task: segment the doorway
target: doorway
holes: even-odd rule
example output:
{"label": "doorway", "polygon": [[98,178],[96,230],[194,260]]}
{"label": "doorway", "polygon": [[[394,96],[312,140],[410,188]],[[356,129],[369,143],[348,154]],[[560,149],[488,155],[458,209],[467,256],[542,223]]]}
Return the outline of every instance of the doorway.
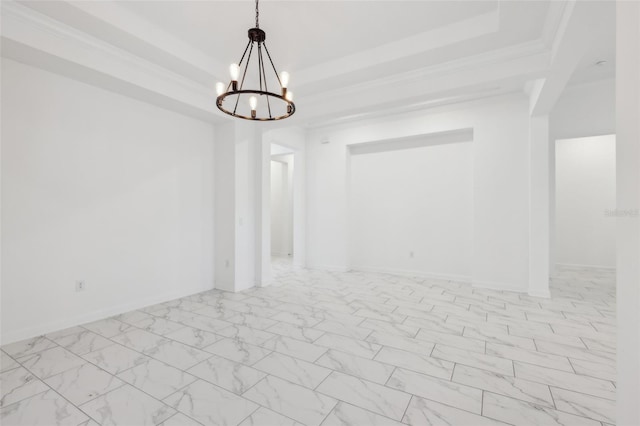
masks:
{"label": "doorway", "polygon": [[270,175],[270,230],[271,238],[270,245],[272,269],[275,274],[284,270],[292,269],[294,253],[294,153],[291,149],[275,144],[271,144]]}
{"label": "doorway", "polygon": [[615,135],[599,136],[557,140],[555,150],[555,255],[556,265],[561,268],[600,268],[613,269],[616,265],[616,217],[625,212],[616,211],[616,142]]}

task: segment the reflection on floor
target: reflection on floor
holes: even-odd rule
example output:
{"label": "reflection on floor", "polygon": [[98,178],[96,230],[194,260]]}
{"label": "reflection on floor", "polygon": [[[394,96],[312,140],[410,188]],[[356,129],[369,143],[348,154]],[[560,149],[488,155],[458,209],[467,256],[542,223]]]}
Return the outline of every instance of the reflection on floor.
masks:
{"label": "reflection on floor", "polygon": [[615,423],[615,274],[606,270],[562,269],[553,283],[552,299],[541,299],[514,293],[475,289],[463,283],[371,273],[341,273],[296,269],[276,260],[276,281],[272,286],[236,294],[210,291],[2,347],[0,424],[6,425],[90,425],[101,424],[134,425],[158,424],[169,425],[325,425],[430,424],[597,425]]}

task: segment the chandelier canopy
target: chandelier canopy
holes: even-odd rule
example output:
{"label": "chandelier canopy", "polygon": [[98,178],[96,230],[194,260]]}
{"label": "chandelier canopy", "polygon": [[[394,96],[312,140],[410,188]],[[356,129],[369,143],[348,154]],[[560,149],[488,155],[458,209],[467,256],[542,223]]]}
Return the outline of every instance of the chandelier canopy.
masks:
{"label": "chandelier canopy", "polygon": [[[217,97],[216,102],[217,107],[226,114],[243,119],[259,121],[270,121],[284,119],[294,114],[295,108],[293,101],[293,93],[288,90],[289,76],[287,72],[278,73],[265,43],[266,33],[259,26],[259,13],[258,0],[255,0],[255,7],[256,15],[255,28],[248,29],[248,36],[249,40],[239,62],[231,64],[230,69],[231,80],[226,86],[221,82],[216,84]],[[250,72],[249,70],[254,49],[258,52],[253,56],[254,63],[253,69],[258,72]],[[269,91],[269,81],[272,87],[278,86],[276,91]],[[263,56],[263,50],[266,54],[268,65]]]}

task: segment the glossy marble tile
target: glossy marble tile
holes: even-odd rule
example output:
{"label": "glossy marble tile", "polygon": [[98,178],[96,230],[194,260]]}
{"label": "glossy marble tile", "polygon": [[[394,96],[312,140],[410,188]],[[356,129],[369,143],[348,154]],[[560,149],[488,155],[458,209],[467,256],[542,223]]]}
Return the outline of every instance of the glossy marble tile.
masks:
{"label": "glossy marble tile", "polygon": [[211,355],[208,359],[187,370],[188,373],[201,379],[207,381],[227,390],[240,395],[267,375],[266,374],[253,368],[229,360],[215,355]]}
{"label": "glossy marble tile", "polygon": [[272,376],[267,376],[262,380],[243,394],[244,397],[263,406],[306,425],[313,426],[319,425],[334,407],[338,401],[332,398],[306,388]]}
{"label": "glossy marble tile", "polygon": [[106,318],[108,319],[101,320],[86,324],[82,324],[83,327],[96,333],[104,337],[109,338],[117,335],[126,331],[131,328],[131,325],[124,323],[113,318]]}
{"label": "glossy marble tile", "polygon": [[114,344],[107,347],[84,355],[83,358],[88,361],[112,374],[116,374],[140,364],[148,360],[149,357],[118,344]]}
{"label": "glossy marble tile", "polygon": [[134,325],[139,328],[146,330],[159,335],[164,335],[180,329],[185,326],[183,324],[179,323],[159,317],[151,316],[135,323]]}
{"label": "glossy marble tile", "polygon": [[221,340],[202,349],[208,352],[239,363],[251,366],[252,365],[272,352],[270,350],[257,346],[246,343],[239,339],[223,338]]}
{"label": "glossy marble tile", "polygon": [[327,333],[314,342],[314,344],[323,347],[329,348],[348,353],[365,358],[373,359],[374,357],[382,347],[378,344],[360,340],[356,340],[351,338],[335,334]]}
{"label": "glossy marble tile", "polygon": [[425,341],[436,344],[440,344],[469,351],[477,352],[483,354],[485,353],[485,341],[456,335],[423,329],[421,329],[416,336],[416,339]]}
{"label": "glossy marble tile", "polygon": [[560,371],[523,363],[515,362],[514,364],[516,377],[530,381],[541,383],[560,388],[582,392],[608,399],[615,400],[616,396],[616,389],[612,382],[605,380]]}
{"label": "glossy marble tile", "polygon": [[366,339],[366,341],[380,345],[390,347],[423,355],[429,355],[432,351],[435,345],[435,344],[421,340],[403,337],[387,333],[382,333],[374,331]]}
{"label": "glossy marble tile", "polygon": [[402,423],[344,402],[339,402],[327,417],[323,423],[323,425],[330,426],[355,426],[359,425],[376,426],[401,426]]}
{"label": "glossy marble tile", "polygon": [[15,359],[24,356],[36,353],[57,346],[54,342],[43,336],[33,338],[24,340],[14,343],[2,346],[2,350]]}
{"label": "glossy marble tile", "polygon": [[197,378],[183,371],[153,359],[150,359],[145,362],[122,372],[117,375],[118,378],[158,399],[163,399],[178,390],[195,381]]}
{"label": "glossy marble tile", "polygon": [[427,355],[422,355],[393,348],[383,347],[373,359],[391,365],[433,376],[445,379],[450,379],[453,372],[454,363],[452,362],[431,357]]}
{"label": "glossy marble tile", "polygon": [[162,344],[169,342],[168,339],[148,331],[136,328],[131,328],[130,330],[111,338],[112,343],[115,342],[139,352],[152,349]]}
{"label": "glossy marble tile", "polygon": [[88,362],[82,365],[59,374],[50,377],[44,380],[49,386],[74,404],[79,405],[84,403],[125,384],[123,381]]}
{"label": "glossy marble tile", "polygon": [[156,359],[164,363],[180,369],[185,370],[195,365],[204,360],[209,358],[211,354],[202,350],[174,341],[170,340],[166,342],[151,348],[144,351],[144,354]]}
{"label": "glossy marble tile", "polygon": [[57,344],[77,355],[82,355],[103,348],[112,344],[113,342],[91,331],[83,329],[81,331],[53,339]]}
{"label": "glossy marble tile", "polygon": [[186,326],[182,328],[166,334],[165,338],[177,341],[181,343],[201,349],[223,339],[224,338],[213,333]]}
{"label": "glossy marble tile", "polygon": [[453,382],[489,391],[536,404],[554,408],[554,402],[548,386],[546,385],[521,379],[511,376],[505,376],[485,370],[475,368],[457,364],[455,368],[452,380]]}
{"label": "glossy marble tile", "polygon": [[248,327],[258,330],[264,330],[276,324],[278,322],[271,319],[258,316],[254,314],[248,313],[238,313],[231,317],[225,319],[225,321],[238,325],[242,325]]}
{"label": "glossy marble tile", "polygon": [[324,334],[324,329],[320,325],[327,321],[323,321],[323,323],[317,324],[314,328],[310,328],[299,326],[284,322],[279,322],[267,329],[268,332],[303,341],[308,343],[312,343]]}
{"label": "glossy marble tile", "polygon": [[10,405],[0,408],[0,423],[4,426],[16,426],[20,425],[37,426],[76,426],[83,422],[89,420],[89,417],[68,401],[51,389]]}
{"label": "glossy marble tile", "polygon": [[204,426],[195,420],[190,418],[183,414],[178,412],[163,422],[162,422],[160,426]]}
{"label": "glossy marble tile", "polygon": [[237,425],[260,407],[256,404],[219,387],[202,380],[198,380],[188,386],[164,399],[163,401],[190,418],[195,420],[204,425]]}
{"label": "glossy marble tile", "polygon": [[526,402],[485,391],[483,399],[483,415],[487,417],[505,422],[514,425],[575,426],[601,426],[599,422],[583,417],[577,416],[553,409],[535,405]]}
{"label": "glossy marble tile", "polygon": [[4,407],[43,392],[49,389],[46,385],[30,372],[20,367],[12,369],[0,374],[0,407]]}
{"label": "glossy marble tile", "polygon": [[227,323],[231,326],[220,329],[215,333],[225,337],[226,337],[240,340],[253,345],[262,346],[263,344],[276,336],[275,334],[259,330],[253,329],[249,327]]}
{"label": "glossy marble tile", "polygon": [[347,402],[358,407],[366,409],[395,420],[401,420],[408,405],[411,395],[401,391],[396,390],[371,382],[348,375],[337,372],[333,372],[317,387],[317,391],[341,401]]}
{"label": "glossy marble tile", "polygon": [[416,426],[431,425],[451,425],[484,426],[505,426],[508,424],[495,420],[431,400],[413,396],[409,405],[403,418],[403,422],[407,424]]}
{"label": "glossy marble tile", "polygon": [[507,359],[486,355],[471,351],[469,351],[437,344],[431,354],[432,357],[483,369],[505,375],[509,375],[513,376],[513,362]]}
{"label": "glossy marble tile", "polygon": [[348,353],[334,350],[329,350],[317,360],[316,364],[347,374],[354,376],[373,382],[381,384],[385,384],[396,367],[392,365],[381,362],[359,357]]}
{"label": "glossy marble tile", "polygon": [[84,364],[86,361],[74,354],[61,347],[54,347],[40,352],[22,357],[16,360],[36,376],[43,379],[67,370]]}
{"label": "glossy marble tile", "polygon": [[486,350],[486,354],[492,356],[541,366],[554,369],[570,372],[574,371],[573,370],[568,358],[561,356],[554,355],[541,352],[526,350],[510,346],[491,343],[487,343]]}
{"label": "glossy marble tile", "polygon": [[615,424],[616,412],[616,405],[615,401],[596,397],[582,393],[552,387],[551,389],[556,407],[558,410],[600,421],[611,424]]}
{"label": "glossy marble tile", "polygon": [[265,408],[261,407],[245,419],[239,426],[300,426],[301,424],[292,419]]}
{"label": "glossy marble tile", "polygon": [[[561,267],[552,281],[552,299],[541,299],[522,294],[474,288],[463,282],[360,272],[325,272],[274,264],[275,277],[272,286],[234,293],[212,290],[1,347],[0,358],[3,399],[2,424],[66,424],[96,426],[97,422],[73,411],[74,405],[97,404],[106,424],[123,422],[158,423],[166,426],[280,424],[365,425],[410,423],[415,425],[438,424],[488,425],[493,424],[608,424],[614,421],[616,366],[614,273]],[[42,412],[18,413],[39,406]],[[62,410],[57,417],[50,407],[57,405]],[[19,366],[23,358],[34,371]],[[108,420],[113,405],[118,416]],[[134,413],[120,403],[126,399]],[[44,384],[34,376],[38,375],[46,376]],[[48,385],[61,393],[50,393]]]}
{"label": "glossy marble tile", "polygon": [[448,380],[440,379],[406,370],[397,367],[387,383],[387,386],[410,394],[415,395],[478,414],[481,414],[482,394],[482,390],[451,382]]}
{"label": "glossy marble tile", "polygon": [[327,348],[313,344],[308,343],[298,340],[279,335],[264,343],[262,347],[269,350],[274,351],[310,362],[313,362],[326,352]]}
{"label": "glossy marble tile", "polygon": [[0,352],[0,373],[19,367],[19,365],[15,360],[5,353],[1,351]]}
{"label": "glossy marble tile", "polygon": [[333,370],[298,359],[275,352],[273,352],[253,365],[254,368],[263,372],[283,379],[296,384],[312,389],[316,388]]}
{"label": "glossy marble tile", "polygon": [[175,413],[174,409],[139,390],[127,384],[88,402],[79,407],[88,414],[102,426],[109,425],[135,425],[139,426],[148,425],[158,425]]}
{"label": "glossy marble tile", "polygon": [[570,361],[576,374],[598,378],[615,382],[617,379],[617,370],[616,365],[598,363],[575,359],[571,359]]}

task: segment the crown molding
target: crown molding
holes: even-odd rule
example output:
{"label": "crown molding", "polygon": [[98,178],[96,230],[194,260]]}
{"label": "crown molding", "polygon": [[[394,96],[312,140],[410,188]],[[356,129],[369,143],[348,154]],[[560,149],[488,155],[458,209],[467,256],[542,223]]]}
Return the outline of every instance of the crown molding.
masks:
{"label": "crown molding", "polygon": [[198,82],[210,85],[218,80],[211,70],[227,68],[214,58],[182,40],[160,27],[132,12],[117,2],[109,1],[89,1],[73,2],[66,0],[37,2],[22,2],[24,6],[80,31],[84,34],[104,41],[114,46],[130,52],[139,57],[158,64],[165,68],[186,76]]}
{"label": "crown molding", "polygon": [[[222,120],[212,101],[213,91],[205,86],[185,77],[96,38],[13,1],[2,1],[2,41],[8,48],[2,51],[2,56],[41,67],[110,90],[117,86],[115,82],[120,81],[120,93],[127,94],[126,87],[132,89],[132,97],[156,104],[158,99],[168,99],[170,102],[162,102],[159,106],[181,105],[176,111],[185,114],[185,110],[197,113],[188,115],[214,122]],[[148,99],[141,98],[141,93],[148,93]],[[109,84],[104,86],[98,83],[109,80]]]}
{"label": "crown molding", "polygon": [[502,66],[506,64],[529,59],[540,65],[531,71],[540,72],[540,66],[547,66],[550,62],[550,53],[542,40],[536,40],[448,62],[436,65],[394,74],[387,77],[367,81],[347,87],[299,97],[307,102],[312,102],[327,98],[331,98],[338,94],[354,96],[361,92],[368,91],[375,91],[381,88],[402,84],[417,84],[421,81],[437,78],[469,70],[493,66]]}
{"label": "crown molding", "polygon": [[424,53],[429,51],[494,33],[499,32],[499,21],[500,9],[496,8],[495,10],[468,18],[448,25],[368,49],[333,60],[318,64],[310,68],[298,70],[296,79],[298,86],[302,88],[307,84],[335,77],[348,73],[357,72],[384,63],[388,63]]}

